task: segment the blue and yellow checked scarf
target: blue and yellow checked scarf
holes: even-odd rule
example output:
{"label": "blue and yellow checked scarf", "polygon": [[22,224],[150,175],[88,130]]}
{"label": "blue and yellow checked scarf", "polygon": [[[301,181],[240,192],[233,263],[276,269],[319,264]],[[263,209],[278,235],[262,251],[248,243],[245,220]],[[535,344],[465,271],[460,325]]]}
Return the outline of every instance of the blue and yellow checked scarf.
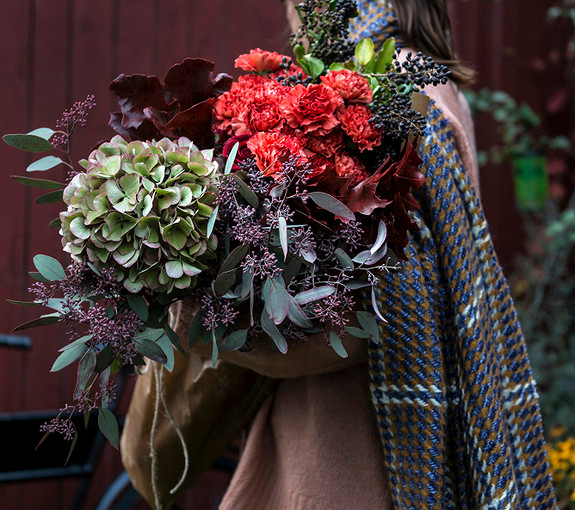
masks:
{"label": "blue and yellow checked scarf", "polygon": [[[536,389],[526,352],[524,340],[506,282],[495,254],[481,206],[458,154],[451,125],[432,101],[428,114],[428,126],[420,150],[426,182],[419,192],[420,210],[415,214],[421,230],[412,235],[408,249],[408,260],[399,272],[382,275],[379,290],[387,323],[381,326],[381,338],[369,344],[371,390],[396,509],[435,510],[556,509],[556,505],[546,455]],[[353,26],[355,36],[383,40],[396,30],[393,12],[388,2],[359,1],[360,16]]]}

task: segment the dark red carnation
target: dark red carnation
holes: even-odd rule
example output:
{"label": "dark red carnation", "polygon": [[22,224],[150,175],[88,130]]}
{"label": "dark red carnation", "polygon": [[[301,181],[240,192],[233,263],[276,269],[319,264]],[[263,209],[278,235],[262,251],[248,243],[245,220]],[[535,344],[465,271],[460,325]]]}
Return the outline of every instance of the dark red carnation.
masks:
{"label": "dark red carnation", "polygon": [[281,173],[282,165],[290,156],[300,156],[303,163],[306,159],[302,144],[296,137],[275,132],[260,132],[251,137],[247,143],[247,147],[255,156],[256,163],[259,169],[267,176],[277,177]]}
{"label": "dark red carnation", "polygon": [[328,86],[321,84],[313,84],[308,86],[298,85],[292,88],[280,104],[280,107],[284,114],[287,124],[293,128],[300,128],[306,133],[314,133],[319,135],[323,135],[327,133],[340,123],[335,114],[343,107],[343,98]]}
{"label": "dark red carnation", "polygon": [[356,72],[346,69],[343,70],[331,71],[326,75],[321,77],[322,82],[336,91],[347,103],[354,104],[369,104],[372,100],[372,91],[366,78],[362,77]]}
{"label": "dark red carnation", "polygon": [[381,144],[381,136],[379,132],[370,121],[372,115],[369,109],[361,105],[350,105],[342,112],[337,115],[343,129],[346,133],[358,147],[360,151],[371,150],[375,147]]}
{"label": "dark red carnation", "polygon": [[259,73],[279,71],[282,59],[286,56],[276,53],[257,48],[252,50],[247,54],[240,55],[235,61],[235,67],[248,71]]}

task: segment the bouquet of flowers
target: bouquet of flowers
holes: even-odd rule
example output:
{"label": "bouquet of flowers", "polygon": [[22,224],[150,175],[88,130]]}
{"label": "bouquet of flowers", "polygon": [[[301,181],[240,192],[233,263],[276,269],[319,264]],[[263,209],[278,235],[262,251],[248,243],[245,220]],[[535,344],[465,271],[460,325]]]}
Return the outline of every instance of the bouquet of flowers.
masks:
{"label": "bouquet of flowers", "polygon": [[[447,71],[419,54],[400,62],[392,38],[377,53],[370,39],[352,45],[348,36],[347,20],[357,14],[353,1],[306,0],[297,8],[303,25],[292,40],[295,59],[259,48],[237,58],[235,66],[246,72],[236,81],[226,74],[213,75],[214,63],[192,57],[172,67],[161,82],[156,76],[120,75],[109,87],[119,97],[120,111],[111,115],[110,126],[119,134],[99,145],[75,171],[65,147],[70,134],[84,122],[93,97],[67,111],[58,131],[45,128],[23,135],[5,135],[5,143],[32,152],[62,151],[69,160],[50,155],[32,164],[39,171],[65,163],[71,168],[68,183],[17,176],[21,183],[51,189],[42,202],[63,200],[66,206],[55,223],[60,229],[64,251],[73,257],[68,269],[51,257],[37,254],[33,303],[54,310],[16,329],[21,329],[63,321],[68,325],[73,340],[62,349],[51,370],[79,364],[73,405],[62,410],[88,413],[98,408],[100,428],[113,444],[118,443],[118,427],[108,407],[115,395],[111,376],[125,365],[143,365],[146,357],[173,368],[174,349],[185,350],[168,322],[170,304],[193,294],[201,304],[187,340],[191,348],[198,341],[211,345],[214,365],[221,350],[250,349],[251,338],[265,336],[284,354],[292,342],[304,342],[310,334],[325,333],[326,343],[344,358],[347,354],[341,340],[346,333],[363,340],[378,335],[377,316],[383,321],[376,295],[378,272],[392,270],[403,256],[409,230],[417,228],[409,213],[418,207],[412,192],[424,183],[413,141],[425,128],[424,116],[412,107],[412,94],[425,85],[445,81]],[[46,432],[59,431],[71,439],[76,435],[71,420],[63,416],[45,426]]]}

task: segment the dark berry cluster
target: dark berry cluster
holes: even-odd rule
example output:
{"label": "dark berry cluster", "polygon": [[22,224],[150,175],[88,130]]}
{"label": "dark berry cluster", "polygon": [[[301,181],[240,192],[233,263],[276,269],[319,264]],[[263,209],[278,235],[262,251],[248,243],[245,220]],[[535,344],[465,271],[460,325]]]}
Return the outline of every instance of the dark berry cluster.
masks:
{"label": "dark berry cluster", "polygon": [[284,56],[280,64],[280,68],[284,70],[286,74],[285,76],[280,76],[275,79],[284,86],[294,86],[299,84],[306,85],[310,84],[312,81],[312,77],[304,77],[303,72],[290,73],[290,69],[293,65],[293,61],[287,57]]}
{"label": "dark berry cluster", "polygon": [[[355,0],[339,0],[335,2],[328,0],[304,0],[298,7],[302,22],[297,32],[292,35],[291,44],[303,44],[306,40],[309,45],[308,53],[325,62],[343,62],[351,58],[354,53],[355,46],[349,39],[349,19],[358,15],[357,6]],[[317,15],[321,10],[321,16]]]}

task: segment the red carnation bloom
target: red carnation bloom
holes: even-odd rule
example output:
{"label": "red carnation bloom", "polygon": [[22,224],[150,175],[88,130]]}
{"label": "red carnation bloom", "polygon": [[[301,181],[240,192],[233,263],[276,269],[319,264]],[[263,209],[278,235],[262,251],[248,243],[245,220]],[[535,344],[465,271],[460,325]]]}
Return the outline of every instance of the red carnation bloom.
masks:
{"label": "red carnation bloom", "polygon": [[282,172],[282,162],[286,161],[290,156],[300,156],[302,162],[306,161],[305,154],[302,146],[300,142],[296,137],[275,132],[257,132],[247,143],[248,149],[254,154],[256,163],[259,169],[267,176],[275,177]]}
{"label": "red carnation bloom", "polygon": [[372,115],[369,109],[364,106],[358,105],[350,105],[346,110],[338,115],[340,121],[343,129],[357,145],[360,151],[370,150],[381,144],[381,137],[380,133],[373,125],[370,121]]}
{"label": "red carnation bloom", "polygon": [[285,55],[281,55],[276,52],[271,52],[257,48],[252,50],[247,54],[240,55],[235,61],[235,67],[248,71],[259,73],[268,72],[274,72],[280,69],[280,64]]}
{"label": "red carnation bloom", "polygon": [[283,123],[283,118],[276,98],[261,95],[253,100],[248,108],[242,112],[239,118],[240,123],[248,129],[252,135],[260,131],[264,131],[279,130]]}
{"label": "red carnation bloom", "polygon": [[305,145],[309,152],[321,154],[329,157],[335,154],[341,147],[343,143],[343,132],[338,129],[330,132],[328,137],[309,135],[305,137]]}
{"label": "red carnation bloom", "polygon": [[355,176],[350,183],[354,183],[358,182],[363,178],[368,175],[364,165],[358,158],[345,151],[341,151],[335,155],[335,171],[338,176],[343,177],[348,177]]}
{"label": "red carnation bloom", "polygon": [[361,76],[357,73],[347,69],[342,70],[331,71],[326,75],[321,77],[322,82],[336,91],[347,103],[354,104],[369,104],[372,100],[373,95],[368,83],[367,79]]}
{"label": "red carnation bloom", "polygon": [[334,114],[343,107],[343,98],[328,86],[321,84],[313,84],[306,87],[300,84],[298,84],[289,92],[280,104],[280,107],[284,114],[287,124],[293,128],[300,128],[306,133],[314,132],[315,134],[324,135],[339,124],[339,121]]}

